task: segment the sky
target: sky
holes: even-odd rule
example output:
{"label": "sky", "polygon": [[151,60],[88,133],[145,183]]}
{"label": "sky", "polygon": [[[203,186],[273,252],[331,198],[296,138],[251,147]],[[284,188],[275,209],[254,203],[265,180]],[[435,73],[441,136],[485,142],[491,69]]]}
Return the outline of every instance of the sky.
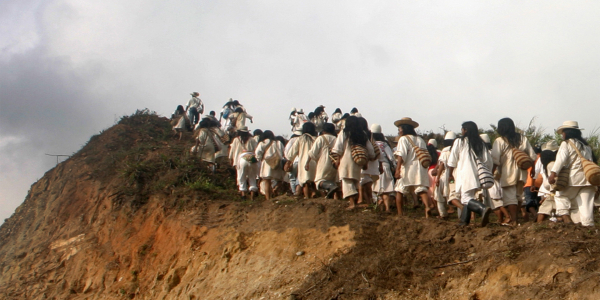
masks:
{"label": "sky", "polygon": [[144,107],[168,117],[179,104],[186,104],[192,92],[198,90],[207,110],[219,110],[229,98],[238,99],[255,119],[250,129],[271,129],[277,134],[289,134],[288,114],[293,106],[309,111],[324,104],[329,115],[338,107],[345,113],[355,106],[369,122],[381,124],[384,134],[395,134],[394,120],[409,116],[419,123],[421,132],[441,132],[441,127],[459,132],[461,122],[473,121],[486,130],[503,117],[511,117],[518,126],[525,127],[534,116],[535,123],[549,132],[567,120],[576,120],[589,133],[600,126],[597,116],[600,88],[600,2],[596,1],[296,1],[175,1],[1,0],[0,5],[0,222],[9,217],[23,201],[31,185],[56,165],[56,158],[44,154],[72,154],[78,151],[92,136],[113,125],[122,117]]}

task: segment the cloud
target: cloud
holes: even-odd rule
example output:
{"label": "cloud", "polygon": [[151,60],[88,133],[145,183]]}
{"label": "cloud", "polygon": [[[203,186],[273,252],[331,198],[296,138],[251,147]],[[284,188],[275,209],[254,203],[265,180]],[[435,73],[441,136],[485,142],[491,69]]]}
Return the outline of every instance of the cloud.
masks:
{"label": "cloud", "polygon": [[3,202],[21,203],[28,185],[56,163],[44,152],[69,153],[77,151],[89,136],[111,125],[118,117],[146,107],[168,116],[178,104],[185,104],[193,91],[199,91],[207,109],[218,111],[228,98],[239,99],[255,118],[254,128],[270,129],[279,134],[289,134],[287,119],[291,106],[310,111],[322,103],[330,114],[337,106],[346,112],[356,106],[371,123],[380,123],[385,134],[395,134],[394,120],[407,116],[419,121],[421,129],[439,131],[439,126],[458,131],[462,121],[472,120],[485,129],[507,115],[523,126],[535,115],[540,125],[550,130],[566,120],[578,120],[584,128],[599,127],[595,108],[600,88],[600,60],[598,56],[600,21],[596,16],[600,3],[552,1],[489,2],[475,1],[350,1],[338,2],[308,1],[180,1],[176,2],[148,1],[6,0],[0,15],[0,161],[3,168],[0,194]]}

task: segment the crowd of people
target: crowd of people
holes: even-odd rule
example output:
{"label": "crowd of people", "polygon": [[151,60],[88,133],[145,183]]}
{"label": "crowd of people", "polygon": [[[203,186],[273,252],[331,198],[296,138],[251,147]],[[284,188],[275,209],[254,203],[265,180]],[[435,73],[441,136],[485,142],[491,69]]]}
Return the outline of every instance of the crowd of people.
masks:
{"label": "crowd of people", "polygon": [[336,108],[330,119],[323,104],[307,114],[301,109],[292,108],[289,117],[291,136],[288,140],[268,130],[255,129],[251,134],[248,126],[254,119],[238,101],[231,99],[223,106],[218,118],[213,110],[203,117],[204,105],[195,91],[185,109],[180,105],[172,116],[173,131],[181,138],[184,131],[193,129],[195,144],[190,151],[211,166],[228,163],[235,167],[240,195],[254,199],[260,193],[268,200],[285,193],[306,199],[320,196],[348,201],[348,210],[373,205],[385,212],[403,215],[406,199],[411,198],[413,206],[423,205],[426,219],[435,214],[438,218],[447,219],[456,212],[461,225],[467,225],[479,215],[481,227],[488,224],[490,214],[495,214],[500,224],[510,226],[517,224],[518,218],[532,218],[539,223],[548,220],[594,226],[594,209],[600,178],[600,168],[588,143],[582,136],[581,129],[576,121],[566,121],[555,131],[563,137],[560,146],[554,141],[532,146],[525,135],[519,132],[511,118],[499,119],[497,129],[498,136],[492,143],[488,135],[481,133],[476,123],[469,121],[462,123],[460,133],[446,131],[441,148],[435,139],[424,140],[415,130],[420,124],[406,116],[393,123],[399,130],[394,138],[384,136],[380,124],[369,124],[356,108],[344,114],[340,108]]}

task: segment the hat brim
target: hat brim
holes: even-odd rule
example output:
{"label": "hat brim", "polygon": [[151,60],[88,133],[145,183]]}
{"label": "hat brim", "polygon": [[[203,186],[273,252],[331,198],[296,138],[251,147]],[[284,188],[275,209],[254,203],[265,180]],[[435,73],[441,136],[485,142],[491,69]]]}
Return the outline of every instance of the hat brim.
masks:
{"label": "hat brim", "polygon": [[415,128],[416,128],[420,125],[416,122],[411,120],[398,120],[394,122],[394,124],[397,128],[398,127],[401,125],[405,124],[413,126]]}
{"label": "hat brim", "polygon": [[561,125],[563,126],[559,126],[556,131],[557,133],[562,134],[563,130],[566,129],[576,129],[582,131],[580,130],[584,130],[583,128],[579,128],[572,126],[567,126]]}

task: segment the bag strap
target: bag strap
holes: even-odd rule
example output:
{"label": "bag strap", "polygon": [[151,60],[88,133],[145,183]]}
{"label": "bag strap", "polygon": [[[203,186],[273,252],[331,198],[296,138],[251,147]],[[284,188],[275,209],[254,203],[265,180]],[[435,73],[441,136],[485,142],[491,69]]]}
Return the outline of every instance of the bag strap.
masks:
{"label": "bag strap", "polygon": [[410,137],[410,135],[408,135],[406,136],[410,143],[413,147],[417,147]]}
{"label": "bag strap", "polygon": [[574,143],[569,139],[567,142],[573,147],[581,160],[587,160],[581,153]]}
{"label": "bag strap", "polygon": [[273,140],[270,140],[269,144],[267,145],[264,151],[263,157],[264,156],[272,144],[273,142]]}

